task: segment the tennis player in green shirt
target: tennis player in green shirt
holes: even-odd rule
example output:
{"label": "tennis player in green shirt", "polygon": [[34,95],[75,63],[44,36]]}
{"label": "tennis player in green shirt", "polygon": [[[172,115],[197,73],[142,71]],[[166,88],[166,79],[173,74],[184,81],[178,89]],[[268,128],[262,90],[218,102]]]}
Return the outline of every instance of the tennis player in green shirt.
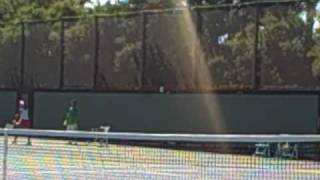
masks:
{"label": "tennis player in green shirt", "polygon": [[[78,129],[79,121],[78,123],[79,115],[79,111],[77,107],[77,102],[76,100],[72,100],[70,104],[70,106],[66,112],[65,115],[64,123],[63,124],[66,128],[66,130],[76,130]],[[69,141],[69,144],[72,144],[72,141]]]}

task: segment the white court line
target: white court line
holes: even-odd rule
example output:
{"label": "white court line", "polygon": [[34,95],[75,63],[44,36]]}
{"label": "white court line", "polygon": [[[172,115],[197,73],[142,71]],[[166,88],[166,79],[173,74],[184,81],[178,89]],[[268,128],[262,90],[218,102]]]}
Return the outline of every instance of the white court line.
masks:
{"label": "white court line", "polygon": [[200,172],[204,172],[208,171],[210,172],[215,172],[210,174],[212,177],[216,174],[223,174],[227,175],[231,172],[242,173],[246,172],[251,173],[249,172],[254,172],[258,173],[259,171],[263,171],[263,173],[274,175],[289,174],[300,174],[319,175],[320,179],[320,170],[292,170],[284,169],[284,171],[280,171],[277,169],[265,169],[243,168],[236,168],[220,167],[216,167],[213,169],[205,169],[199,168],[199,170],[195,169],[191,170],[186,166],[179,166],[165,167],[169,169],[153,169],[157,171],[152,171],[152,169],[128,169],[127,167],[121,166],[114,166],[105,169],[99,172],[92,170],[87,169],[85,170],[67,169],[64,171],[44,170],[40,170],[20,171],[15,173],[9,170],[9,174],[16,174],[29,175],[40,174],[59,175],[63,174],[64,175],[80,174],[95,175],[107,174],[111,173],[128,174],[134,174],[162,176],[173,177],[184,177],[187,175],[197,174]]}

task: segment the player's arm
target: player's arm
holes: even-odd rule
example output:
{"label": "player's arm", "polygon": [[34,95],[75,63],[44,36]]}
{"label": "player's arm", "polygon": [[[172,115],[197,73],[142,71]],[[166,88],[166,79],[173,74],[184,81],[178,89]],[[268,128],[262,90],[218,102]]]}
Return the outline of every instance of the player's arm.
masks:
{"label": "player's arm", "polygon": [[16,125],[20,125],[22,121],[22,119],[20,118],[16,120],[14,120],[14,124]]}
{"label": "player's arm", "polygon": [[67,126],[69,123],[69,114],[70,114],[68,109],[64,116],[63,126]]}
{"label": "player's arm", "polygon": [[22,122],[21,121],[19,114],[18,113],[14,115],[12,122],[13,125],[18,125]]}

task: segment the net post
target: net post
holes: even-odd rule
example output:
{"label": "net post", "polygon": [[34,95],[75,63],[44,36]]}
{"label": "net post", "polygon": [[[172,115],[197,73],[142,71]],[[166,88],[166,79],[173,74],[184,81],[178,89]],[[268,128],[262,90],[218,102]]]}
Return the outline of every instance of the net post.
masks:
{"label": "net post", "polygon": [[6,180],[7,178],[7,163],[8,147],[8,130],[6,127],[4,130],[4,146],[3,161],[3,180]]}

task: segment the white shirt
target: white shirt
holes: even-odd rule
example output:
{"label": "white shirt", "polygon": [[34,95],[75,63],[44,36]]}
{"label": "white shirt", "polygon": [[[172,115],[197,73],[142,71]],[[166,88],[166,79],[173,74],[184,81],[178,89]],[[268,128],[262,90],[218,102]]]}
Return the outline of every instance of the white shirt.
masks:
{"label": "white shirt", "polygon": [[28,109],[20,108],[20,118],[23,120],[29,120],[30,118],[29,119]]}

